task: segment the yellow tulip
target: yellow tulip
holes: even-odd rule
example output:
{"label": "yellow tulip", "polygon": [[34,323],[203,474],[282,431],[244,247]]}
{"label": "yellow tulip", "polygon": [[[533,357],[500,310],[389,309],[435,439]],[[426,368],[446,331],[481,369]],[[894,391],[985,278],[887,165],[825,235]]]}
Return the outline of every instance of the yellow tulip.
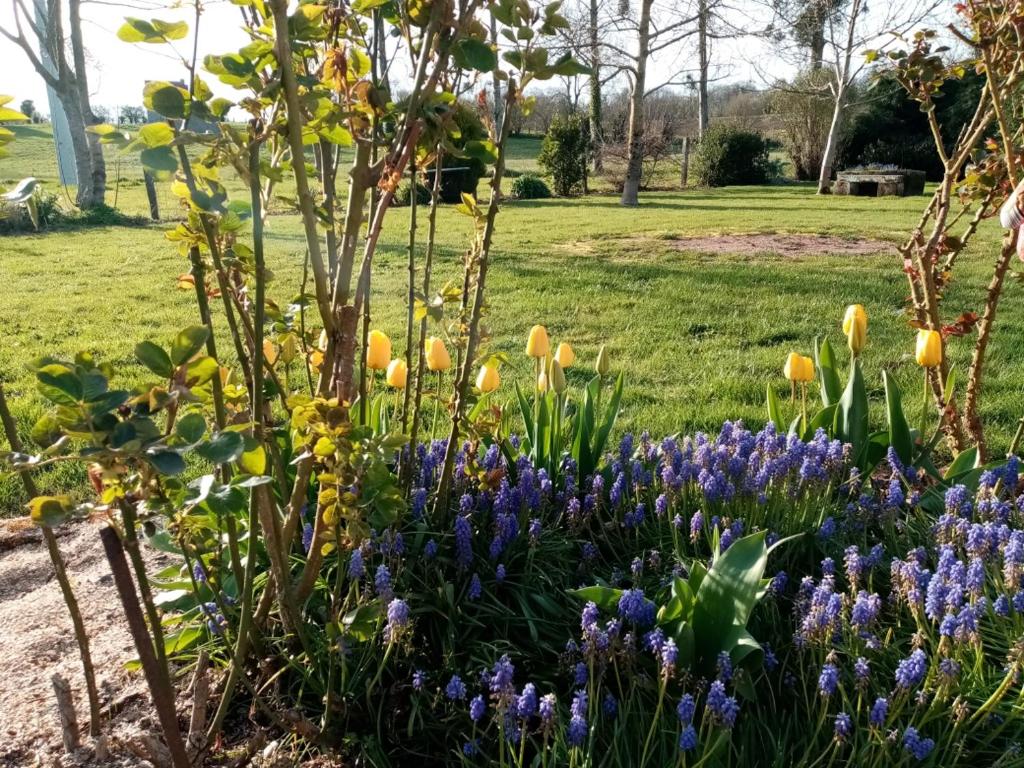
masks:
{"label": "yellow tulip", "polygon": [[867,324],[867,315],[862,305],[857,304],[848,306],[843,322],[843,332],[847,337],[849,349],[856,356],[861,352],[866,344]]}
{"label": "yellow tulip", "polygon": [[526,347],[526,354],[531,357],[538,358],[543,358],[548,355],[550,346],[546,328],[541,325],[534,325],[531,329]]}
{"label": "yellow tulip", "polygon": [[551,362],[549,379],[553,389],[557,394],[561,394],[567,389],[567,384],[563,369],[556,357]]}
{"label": "yellow tulip", "polygon": [[571,346],[566,342],[562,342],[558,346],[555,353],[554,358],[564,370],[570,367],[574,364],[575,358],[575,353]]}
{"label": "yellow tulip", "polygon": [[390,386],[397,389],[401,389],[405,388],[407,381],[408,369],[405,361],[399,357],[390,362],[387,368],[386,375],[386,383]]}
{"label": "yellow tulip", "polygon": [[386,370],[391,362],[392,346],[389,337],[381,331],[377,330],[372,330],[369,335],[366,353],[366,367],[373,370]]}
{"label": "yellow tulip", "polygon": [[483,393],[489,393],[495,391],[500,385],[500,376],[496,366],[485,364],[480,369],[476,381],[476,387]]}
{"label": "yellow tulip", "polygon": [[599,351],[595,366],[595,369],[599,376],[604,377],[610,372],[610,361],[604,345],[602,345]]}
{"label": "yellow tulip", "polygon": [[812,359],[809,357],[802,356],[794,352],[790,352],[787,358],[784,368],[784,374],[787,379],[793,382],[799,382],[804,383],[812,381],[814,376],[814,365]]}
{"label": "yellow tulip", "polygon": [[942,360],[942,340],[939,332],[934,330],[920,329],[917,334],[916,351],[916,359],[918,364],[923,367],[934,367],[939,365]]}
{"label": "yellow tulip", "polygon": [[427,339],[425,346],[425,350],[427,367],[431,371],[444,371],[451,367],[451,359],[448,351],[442,339],[432,336]]}

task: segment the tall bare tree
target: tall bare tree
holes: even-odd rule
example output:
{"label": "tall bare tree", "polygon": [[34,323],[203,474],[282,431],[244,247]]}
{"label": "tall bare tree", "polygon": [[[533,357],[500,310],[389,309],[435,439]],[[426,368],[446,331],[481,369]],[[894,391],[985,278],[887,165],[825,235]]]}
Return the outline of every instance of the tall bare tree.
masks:
{"label": "tall bare tree", "polygon": [[698,16],[674,6],[659,11],[657,20],[654,13],[654,0],[639,0],[634,19],[627,2],[622,2],[621,15],[615,26],[636,40],[635,47],[632,51],[606,41],[605,49],[618,54],[621,60],[620,65],[629,80],[629,114],[627,126],[627,156],[626,171],[620,203],[625,206],[636,206],[642,177],[644,131],[644,100],[648,92],[647,68],[652,56],[676,45],[697,31],[694,24]]}
{"label": "tall bare tree", "polygon": [[[23,0],[12,0],[14,29],[0,27],[0,33],[23,51],[38,74],[55,93],[66,115],[71,139],[78,181],[76,204],[85,210],[104,203],[107,170],[98,137],[87,131],[87,127],[100,123],[90,104],[85,48],[82,35],[81,0],[67,0],[67,30],[65,30],[65,9],[61,0],[33,0],[39,4],[39,15],[32,13]],[[30,40],[29,34],[34,38],[38,53]],[[52,61],[52,68],[47,65],[46,60]]]}
{"label": "tall bare tree", "polygon": [[824,194],[830,191],[831,179],[842,128],[848,108],[853,84],[868,63],[864,54],[868,48],[884,36],[901,36],[931,17],[941,5],[940,0],[912,0],[869,7],[864,0],[850,0],[847,4],[840,5],[827,17],[825,27],[825,43],[822,60],[831,70],[830,86],[833,105],[833,112],[818,179],[818,192]]}

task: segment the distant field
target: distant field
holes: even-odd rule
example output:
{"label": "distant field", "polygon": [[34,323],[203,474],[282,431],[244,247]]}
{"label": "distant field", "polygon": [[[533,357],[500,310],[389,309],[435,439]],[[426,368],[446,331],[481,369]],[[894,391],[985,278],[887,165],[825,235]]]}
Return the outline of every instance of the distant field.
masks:
{"label": "distant field", "polygon": [[[765,384],[780,380],[784,355],[793,348],[809,354],[815,334],[836,334],[847,303],[864,303],[871,319],[866,375],[880,398],[880,367],[890,368],[907,390],[917,392],[918,373],[910,355],[913,340],[902,314],[906,283],[895,254],[846,256],[827,252],[794,257],[747,252],[711,256],[674,243],[675,237],[757,232],[816,233],[899,242],[915,224],[926,199],[819,198],[808,185],[776,186],[645,193],[638,209],[622,209],[613,195],[504,204],[500,218],[490,282],[488,320],[495,347],[512,355],[502,378],[527,380],[529,367],[521,352],[530,325],[544,322],[556,340],[570,340],[577,348],[581,369],[569,372],[576,383],[583,381],[601,343],[608,345],[615,367],[626,371],[627,385],[621,427],[658,434],[716,428],[725,418],[762,423]],[[107,227],[0,238],[0,372],[9,387],[18,419],[26,431],[43,411],[24,363],[40,354],[70,355],[83,348],[119,365],[129,385],[143,373],[132,361],[132,348],[143,338],[168,338],[177,328],[196,321],[191,294],[175,289],[175,277],[188,267],[162,235],[167,222],[138,227]],[[984,410],[997,444],[1005,445],[1024,408],[1024,317],[1020,286],[1009,284],[991,351]],[[376,324],[398,339],[406,306],[403,293],[407,210],[389,213],[376,279]],[[298,291],[304,244],[294,216],[274,215],[268,229],[268,259],[276,275],[271,296],[284,302]],[[947,302],[955,311],[979,310],[999,233],[988,223],[962,262]],[[0,162],[0,179],[8,181],[35,174],[57,193],[52,145],[46,127],[20,128],[13,157]],[[132,215],[148,213],[137,160],[110,156],[108,200]],[[440,213],[440,279],[454,278],[470,233],[470,221],[449,209]],[[534,170],[538,139],[512,140],[510,168]],[[0,512],[13,512],[22,501],[18,485],[0,479]],[[68,488],[80,478],[76,472],[61,467],[44,477],[44,488]],[[162,214],[169,220],[176,215],[171,194],[161,191]],[[967,343],[953,345],[957,366],[967,367]]]}

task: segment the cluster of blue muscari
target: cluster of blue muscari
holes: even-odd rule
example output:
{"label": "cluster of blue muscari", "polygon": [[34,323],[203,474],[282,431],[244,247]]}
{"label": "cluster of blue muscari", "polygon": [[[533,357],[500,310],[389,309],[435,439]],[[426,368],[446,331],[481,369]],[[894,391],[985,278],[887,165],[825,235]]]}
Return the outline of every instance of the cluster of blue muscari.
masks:
{"label": "cluster of blue muscari", "polygon": [[[879,650],[883,614],[905,610],[932,623],[942,641],[933,658],[916,644],[897,664],[884,696],[876,697],[867,718],[870,728],[886,728],[891,697],[959,679],[961,667],[952,657],[958,643],[979,643],[980,625],[990,617],[1024,613],[1024,532],[1012,526],[1024,510],[1024,498],[1008,498],[1017,485],[1018,463],[982,475],[976,495],[960,485],[946,492],[944,512],[933,527],[934,549],[918,548],[890,562],[891,593],[885,597],[872,590],[886,555],[883,547],[836,546],[831,540],[839,530],[865,531],[863,513],[898,515],[918,502],[916,470],[903,466],[891,450],[883,480],[848,469],[848,450],[819,431],[809,443],[778,433],[772,425],[754,434],[739,423],[725,423],[718,434],[651,441],[648,435],[623,437],[605,473],[581,478],[570,458],[561,465],[557,484],[522,455],[511,465],[496,445],[470,457],[467,443],[458,454],[453,497],[459,501],[448,522],[451,527],[424,542],[422,556],[461,575],[466,600],[479,601],[485,591],[484,575],[495,590],[508,578],[518,548],[537,547],[547,531],[564,528],[578,535],[581,574],[600,566],[602,550],[585,535],[595,513],[629,531],[663,520],[690,534],[691,541],[716,536],[723,551],[744,534],[746,525],[718,504],[731,501],[764,505],[775,499],[793,501],[840,488],[852,499],[845,513],[823,519],[817,536],[836,556],[822,562],[822,578],[803,578],[794,596],[797,647],[847,648],[849,663],[833,653],[817,672],[820,697],[831,702],[847,676],[866,694],[872,686],[871,652]],[[580,643],[569,643],[574,690],[565,733],[569,745],[582,746],[589,735],[587,686],[597,683],[615,654],[649,653],[661,675],[672,678],[679,658],[675,642],[653,627],[656,609],[640,583],[663,577],[659,552],[639,552],[627,569],[613,573],[612,584],[632,575],[632,587],[623,591],[614,617],[604,621],[593,603],[583,607]],[[408,553],[400,532],[389,528],[350,552],[347,572],[366,596],[378,596],[387,607],[383,638],[393,641],[412,629],[410,606],[394,596]],[[540,696],[532,682],[516,691],[510,659],[503,657],[485,679],[486,692],[473,696],[467,705],[471,721],[478,724],[489,712],[503,720],[506,737],[513,738],[528,726],[550,733],[559,717],[554,693]],[[703,715],[714,726],[732,728],[740,706],[727,690],[733,673],[727,657],[718,661],[717,677],[707,685]],[[423,518],[443,460],[444,442],[417,447],[418,470],[412,479],[411,517]],[[680,750],[696,750],[699,731],[692,694],[679,701]],[[910,727],[904,732],[903,745],[918,760],[935,745]],[[465,682],[455,674],[442,689],[448,700],[463,702],[471,697]],[[848,712],[834,714],[834,739],[849,740],[855,724]],[[783,596],[791,579],[781,570],[769,582],[768,594]],[[617,717],[619,701],[607,691],[598,705],[605,718]],[[668,519],[676,500],[685,493],[689,512]],[[493,483],[479,484],[469,465],[492,472]],[[414,690],[425,690],[426,673],[418,669],[411,679]],[[764,663],[770,672],[779,662],[767,646]],[[481,745],[473,739],[464,746],[473,754]]]}

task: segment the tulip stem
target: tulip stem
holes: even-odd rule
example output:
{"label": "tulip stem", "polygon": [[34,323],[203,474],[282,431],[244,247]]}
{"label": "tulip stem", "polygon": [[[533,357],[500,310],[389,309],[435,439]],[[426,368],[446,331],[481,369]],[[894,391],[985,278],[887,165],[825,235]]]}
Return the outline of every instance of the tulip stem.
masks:
{"label": "tulip stem", "polygon": [[925,438],[925,434],[930,397],[929,384],[929,369],[925,368],[922,409],[919,433],[923,445]]}
{"label": "tulip stem", "polygon": [[441,379],[441,372],[439,369],[437,372],[436,395],[431,430],[431,445],[434,442],[436,434],[436,428],[439,416],[439,406],[441,398],[441,388],[442,384]]}
{"label": "tulip stem", "polygon": [[543,394],[540,387],[540,378],[543,372],[543,357],[537,357],[536,362],[535,391],[533,421],[533,443],[532,450],[535,461],[541,456],[541,436],[539,433],[539,419],[541,404],[541,398]]}
{"label": "tulip stem", "polygon": [[801,406],[802,412],[801,433],[805,435],[808,427],[807,404],[807,384],[804,382],[801,383],[801,394],[802,404]]}

